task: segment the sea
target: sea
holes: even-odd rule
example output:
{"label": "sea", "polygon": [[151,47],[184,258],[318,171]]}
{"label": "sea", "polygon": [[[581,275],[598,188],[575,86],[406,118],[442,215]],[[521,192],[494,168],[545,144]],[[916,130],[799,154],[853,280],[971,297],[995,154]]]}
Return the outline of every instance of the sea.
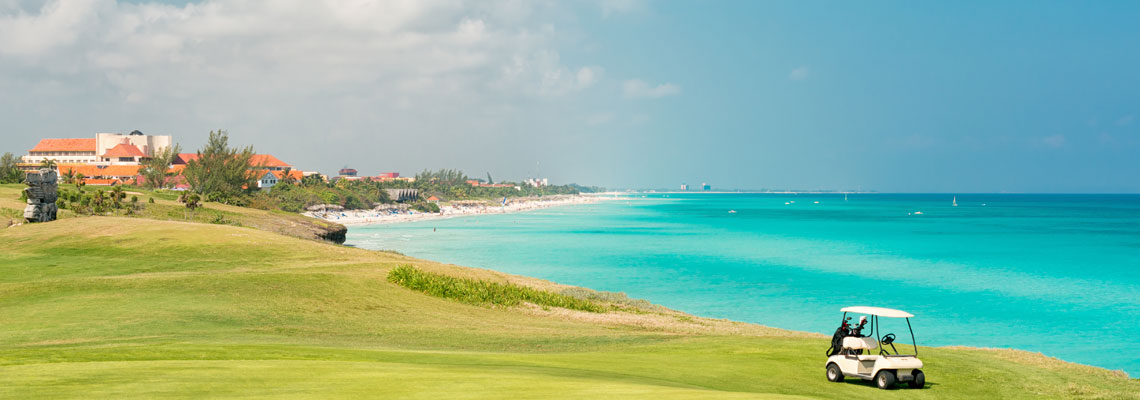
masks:
{"label": "sea", "polygon": [[[919,346],[966,346],[1021,349],[1140,376],[1140,228],[1140,195],[984,194],[841,194],[658,193],[614,196],[593,204],[557,207],[521,213],[480,215],[397,224],[352,226],[346,243],[360,248],[394,250],[410,256],[540,278],[598,290],[620,292],[695,315],[749,322],[781,328],[830,334],[840,325],[842,307],[862,305],[895,308],[912,313],[913,337]],[[896,333],[898,346],[911,346],[911,336],[904,320],[882,320],[879,334]]]}

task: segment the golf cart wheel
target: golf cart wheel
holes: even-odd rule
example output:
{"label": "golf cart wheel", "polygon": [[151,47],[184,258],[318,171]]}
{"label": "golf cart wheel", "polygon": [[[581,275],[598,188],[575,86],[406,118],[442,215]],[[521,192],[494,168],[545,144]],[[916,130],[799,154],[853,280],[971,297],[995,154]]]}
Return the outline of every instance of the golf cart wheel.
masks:
{"label": "golf cart wheel", "polygon": [[838,365],[834,363],[830,363],[827,367],[827,377],[828,381],[833,382],[841,382],[844,380],[844,376]]}
{"label": "golf cart wheel", "polygon": [[923,372],[919,370],[913,370],[913,379],[907,383],[909,387],[915,389],[920,389],[924,387],[925,383],[925,377]]}
{"label": "golf cart wheel", "polygon": [[875,377],[875,382],[878,388],[886,390],[893,389],[897,381],[895,375],[892,371],[886,370],[881,370]]}

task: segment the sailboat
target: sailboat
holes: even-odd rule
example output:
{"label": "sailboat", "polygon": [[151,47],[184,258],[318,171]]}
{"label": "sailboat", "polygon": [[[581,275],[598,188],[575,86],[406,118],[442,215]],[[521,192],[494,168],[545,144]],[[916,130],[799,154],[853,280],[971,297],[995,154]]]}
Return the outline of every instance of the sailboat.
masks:
{"label": "sailboat", "polygon": [[953,207],[957,207],[958,205],[956,201],[956,196],[954,196],[952,205]]}

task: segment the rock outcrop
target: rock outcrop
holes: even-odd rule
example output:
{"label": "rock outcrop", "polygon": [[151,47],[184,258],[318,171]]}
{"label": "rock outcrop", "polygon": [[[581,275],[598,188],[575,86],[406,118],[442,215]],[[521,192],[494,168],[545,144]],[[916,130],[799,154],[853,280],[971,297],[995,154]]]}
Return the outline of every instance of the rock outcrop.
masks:
{"label": "rock outcrop", "polygon": [[343,244],[346,240],[346,235],[348,230],[346,226],[338,224],[330,224],[330,226],[326,227],[323,232],[319,232],[317,235],[323,240],[329,241],[338,244]]}
{"label": "rock outcrop", "polygon": [[47,168],[27,173],[25,182],[30,187],[23,189],[27,199],[27,205],[23,214],[25,221],[29,223],[40,222],[49,222],[55,220],[57,216],[57,207],[56,202],[58,194],[57,175],[55,171]]}

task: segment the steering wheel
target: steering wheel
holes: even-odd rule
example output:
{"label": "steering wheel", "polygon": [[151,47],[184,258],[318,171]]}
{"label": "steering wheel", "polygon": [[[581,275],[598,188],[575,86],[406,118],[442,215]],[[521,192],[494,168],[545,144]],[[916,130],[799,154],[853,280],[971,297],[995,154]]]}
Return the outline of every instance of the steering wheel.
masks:
{"label": "steering wheel", "polygon": [[890,345],[895,341],[896,337],[896,335],[892,333],[888,333],[890,334],[885,335],[880,341],[881,346],[885,346]]}

